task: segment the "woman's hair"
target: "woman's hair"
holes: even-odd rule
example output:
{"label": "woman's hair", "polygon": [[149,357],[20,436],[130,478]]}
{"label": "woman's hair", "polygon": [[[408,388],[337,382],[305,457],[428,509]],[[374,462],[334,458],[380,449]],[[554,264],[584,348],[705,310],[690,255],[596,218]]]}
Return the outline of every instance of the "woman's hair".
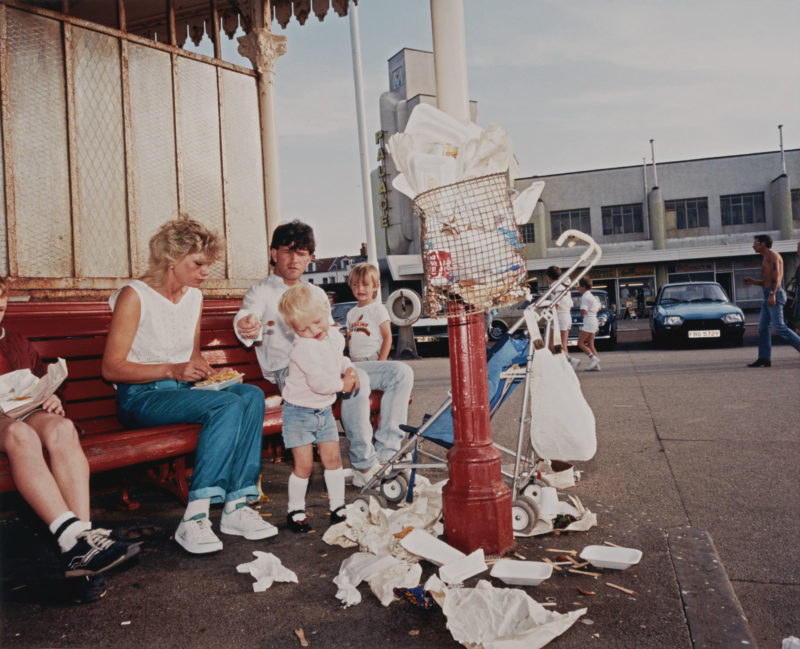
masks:
{"label": "woman's hair", "polygon": [[[305,250],[312,256],[315,251],[315,240],[313,230],[310,226],[298,220],[294,220],[280,225],[273,231],[270,249],[276,250],[281,246],[286,246],[291,250]],[[275,263],[270,254],[270,264],[274,266]]]}
{"label": "woman's hair", "polygon": [[591,289],[593,285],[591,278],[587,277],[582,277],[579,281],[579,285],[582,286],[587,289]]}
{"label": "woman's hair", "polygon": [[300,283],[286,290],[279,300],[278,308],[286,323],[293,328],[298,320],[321,314],[329,315],[330,311],[330,305],[326,295],[320,293],[305,283]]}
{"label": "woman's hair", "polygon": [[202,253],[209,263],[214,263],[221,253],[222,243],[218,235],[198,222],[184,217],[164,223],[149,242],[150,255],[148,268],[142,279],[148,279],[153,286],[161,286],[165,281],[167,272],[170,266],[176,264],[189,254]]}
{"label": "woman's hair", "polygon": [[378,268],[371,264],[367,263],[360,263],[352,268],[348,278],[348,284],[352,287],[354,283],[361,281],[368,281],[373,285],[374,289],[372,296],[373,300],[377,297],[378,289],[380,285],[380,276]]}
{"label": "woman's hair", "polygon": [[6,277],[0,276],[0,298],[8,297],[8,285]]}
{"label": "woman's hair", "polygon": [[546,274],[548,278],[554,280],[558,279],[561,275],[561,270],[558,266],[552,265],[554,266],[549,266],[546,270]]}

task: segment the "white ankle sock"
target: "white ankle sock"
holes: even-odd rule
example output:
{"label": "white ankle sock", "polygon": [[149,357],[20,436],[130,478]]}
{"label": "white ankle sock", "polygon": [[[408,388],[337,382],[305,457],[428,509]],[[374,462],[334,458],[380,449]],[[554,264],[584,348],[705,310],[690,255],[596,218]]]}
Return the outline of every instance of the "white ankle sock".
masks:
{"label": "white ankle sock", "polygon": [[289,479],[288,486],[288,512],[297,511],[305,511],[305,498],[308,482],[308,478],[303,479],[297,476],[292,472]]}
{"label": "white ankle sock", "polygon": [[246,497],[243,497],[232,501],[226,502],[223,508],[223,514],[228,514],[232,513],[241,506],[246,506]]}
{"label": "white ankle sock", "polygon": [[50,531],[55,536],[61,527],[71,519],[75,520],[64,528],[56,538],[61,552],[65,552],[73,547],[77,541],[77,535],[91,528],[91,523],[78,519],[74,512],[68,510],[53,520],[49,526]]}
{"label": "white ankle sock", "polygon": [[188,521],[198,514],[203,514],[208,517],[210,506],[210,498],[200,498],[188,502],[186,510],[182,520]]}
{"label": "white ankle sock", "polygon": [[345,490],[344,469],[341,467],[334,470],[324,470],[324,478],[329,498],[329,507],[332,512],[345,504]]}

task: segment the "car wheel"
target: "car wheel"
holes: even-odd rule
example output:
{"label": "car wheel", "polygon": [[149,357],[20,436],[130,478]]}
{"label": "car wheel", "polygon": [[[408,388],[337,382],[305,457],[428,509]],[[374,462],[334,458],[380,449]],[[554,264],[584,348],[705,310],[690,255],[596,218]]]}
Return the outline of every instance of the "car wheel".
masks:
{"label": "car wheel", "polygon": [[496,341],[498,340],[507,332],[508,328],[504,322],[500,321],[495,321],[490,324],[488,335],[491,340]]}

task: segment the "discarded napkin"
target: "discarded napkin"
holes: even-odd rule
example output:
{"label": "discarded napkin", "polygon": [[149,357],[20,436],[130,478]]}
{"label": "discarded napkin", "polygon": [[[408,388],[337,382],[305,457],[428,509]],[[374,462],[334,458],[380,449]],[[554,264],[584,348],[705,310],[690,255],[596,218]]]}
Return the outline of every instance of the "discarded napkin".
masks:
{"label": "discarded napkin", "polygon": [[291,582],[298,583],[297,575],[294,572],[283,566],[279,558],[272,554],[254,550],[253,554],[257,559],[247,563],[239,564],[236,568],[237,572],[242,573],[249,573],[257,580],[253,585],[254,592],[262,592],[269,588],[275,581],[282,582]]}

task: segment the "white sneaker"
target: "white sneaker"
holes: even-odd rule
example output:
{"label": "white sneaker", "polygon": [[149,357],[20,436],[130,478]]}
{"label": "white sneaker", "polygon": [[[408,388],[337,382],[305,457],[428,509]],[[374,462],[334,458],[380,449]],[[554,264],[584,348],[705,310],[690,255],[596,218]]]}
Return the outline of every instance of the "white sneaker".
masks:
{"label": "white sneaker", "polygon": [[219,551],[224,547],[221,541],[212,530],[211,523],[206,514],[199,514],[187,520],[182,520],[178,527],[174,536],[176,542],[188,552],[195,554],[201,554]]}
{"label": "white sneaker", "polygon": [[580,359],[572,356],[568,357],[568,361],[574,370],[577,370],[578,366],[580,365],[581,361]]}
{"label": "white sneaker", "polygon": [[587,371],[600,371],[600,367],[599,360],[596,356],[591,359],[587,368]]}
{"label": "white sneaker", "polygon": [[380,465],[376,463],[371,466],[367,471],[355,470],[353,471],[352,486],[359,488],[363,488],[375,475],[380,469]]}
{"label": "white sneaker", "polygon": [[221,517],[220,528],[221,532],[227,534],[241,536],[248,540],[259,540],[271,537],[278,534],[278,528],[262,519],[258,512],[242,503],[233,511],[229,513],[224,511]]}

